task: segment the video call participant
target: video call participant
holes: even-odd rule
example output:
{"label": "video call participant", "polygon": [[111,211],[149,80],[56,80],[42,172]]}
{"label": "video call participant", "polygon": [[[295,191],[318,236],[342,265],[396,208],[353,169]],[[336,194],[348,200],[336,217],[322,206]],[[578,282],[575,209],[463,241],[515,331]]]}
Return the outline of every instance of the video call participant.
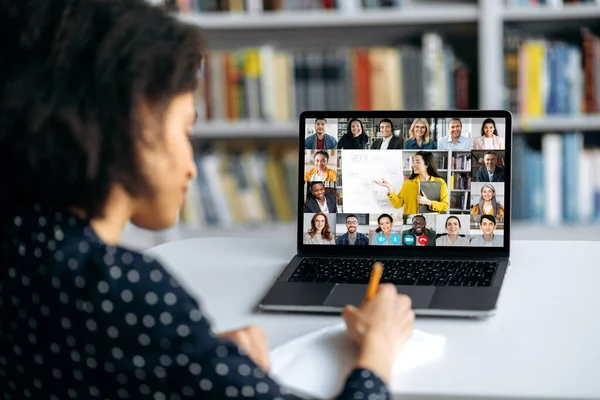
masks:
{"label": "video call participant", "polygon": [[340,139],[337,145],[337,149],[364,149],[369,138],[367,134],[364,132],[364,128],[362,122],[356,118],[352,118],[349,122],[347,126],[347,131]]}
{"label": "video call participant", "polygon": [[334,245],[335,241],[329,225],[327,215],[321,212],[318,212],[312,217],[311,222],[311,227],[305,235],[304,238],[304,244],[327,244]]}
{"label": "video call participant", "polygon": [[370,243],[372,245],[401,245],[401,235],[398,231],[393,231],[393,218],[388,214],[381,214],[378,218],[378,226],[375,231],[371,236]]}
{"label": "video call participant", "polygon": [[478,204],[474,205],[471,211],[471,214],[476,215],[493,215],[497,217],[504,217],[504,207],[496,201],[496,192],[495,187],[488,183],[483,185],[481,189],[481,196]]}
{"label": "video call participant", "polygon": [[[449,206],[447,184],[438,172],[435,166],[435,161],[433,153],[425,151],[418,151],[413,158],[412,173],[407,180],[405,180],[399,193],[395,193],[390,183],[383,178],[381,181],[374,180],[375,183],[388,189],[388,198],[391,204],[395,208],[400,208],[404,206],[404,214],[418,214],[419,204],[427,205],[432,212],[440,212],[448,210]],[[436,181],[440,182],[440,201],[435,201],[429,200],[423,193],[419,193],[419,183],[422,181]]]}
{"label": "video call participant", "polygon": [[317,118],[315,121],[315,129],[316,133],[305,138],[305,149],[336,149],[337,145],[337,141],[335,137],[327,134],[326,133],[327,122],[325,118]]}
{"label": "video call participant", "polygon": [[436,234],[434,230],[426,227],[427,221],[423,215],[415,215],[412,219],[412,228],[402,231],[403,241],[404,246],[434,246],[436,242]]}
{"label": "video call participant", "polygon": [[346,217],[346,224],[347,232],[336,239],[336,245],[368,245],[369,241],[368,236],[364,234],[357,231],[358,227],[358,220],[356,216],[351,214]]}
{"label": "video call participant", "polygon": [[436,240],[436,246],[469,246],[469,239],[464,235],[459,234],[461,226],[461,222],[459,218],[455,216],[451,216],[446,219],[445,227],[447,232],[439,236]]}
{"label": "video call participant", "polygon": [[496,153],[492,151],[487,151],[484,155],[484,163],[485,165],[479,168],[476,175],[476,182],[504,182],[505,169],[501,166],[496,164],[498,158]]}
{"label": "video call participant", "polygon": [[371,149],[402,149],[402,139],[393,135],[394,129],[392,121],[388,119],[382,119],[379,123],[379,130],[383,136],[375,140],[371,145]]}
{"label": "video call participant", "polygon": [[337,179],[337,171],[333,169],[328,168],[329,155],[327,151],[319,150],[314,155],[315,168],[313,168],[305,172],[304,180],[308,182],[311,181],[331,181],[335,182]]}
{"label": "video call participant", "polygon": [[425,149],[432,150],[437,148],[436,142],[430,138],[430,129],[428,121],[424,118],[416,118],[412,123],[411,127],[409,131],[410,138],[404,143],[404,149],[418,150]]}
{"label": "video call participant", "polygon": [[496,227],[496,218],[492,215],[482,215],[480,218],[480,228],[482,232],[482,235],[478,235],[472,238],[470,242],[471,246],[503,246],[503,237],[495,235],[494,231]]}
{"label": "video call participant", "polygon": [[453,118],[449,120],[448,129],[450,134],[439,139],[438,144],[438,150],[471,150],[471,142],[470,138],[461,135],[462,129],[463,128],[462,123],[459,118]]}
{"label": "video call participant", "polygon": [[473,150],[490,150],[494,149],[497,150],[504,149],[504,138],[500,137],[497,132],[496,125],[494,120],[488,117],[483,123],[481,129],[481,135],[473,139]]}
{"label": "video call participant", "polygon": [[309,184],[310,186],[310,193],[312,196],[305,204],[303,208],[303,212],[308,213],[315,213],[322,212],[326,214],[329,213],[336,213],[337,211],[336,200],[335,196],[330,194],[326,194],[325,190],[325,186],[323,182],[319,181],[314,181]]}

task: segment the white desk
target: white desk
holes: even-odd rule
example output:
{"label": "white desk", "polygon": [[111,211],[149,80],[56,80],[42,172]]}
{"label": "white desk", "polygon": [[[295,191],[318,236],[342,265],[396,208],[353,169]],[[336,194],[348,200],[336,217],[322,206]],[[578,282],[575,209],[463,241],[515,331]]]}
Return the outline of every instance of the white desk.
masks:
{"label": "white desk", "polygon": [[[512,261],[499,302],[497,315],[487,320],[470,320],[442,318],[417,318],[416,327],[427,332],[443,334],[448,340],[442,360],[410,372],[402,377],[403,398],[428,399],[432,398],[455,399],[483,398],[490,399],[600,399],[600,261],[600,242],[564,242],[514,241]],[[274,314],[254,311],[255,306],[271,284],[295,253],[294,239],[234,238],[203,238],[168,243],[149,250],[151,254],[158,256],[175,275],[180,277],[183,285],[199,299],[218,332],[250,324],[258,324],[266,330],[272,348],[298,336],[341,321],[341,317],[316,315]]]}

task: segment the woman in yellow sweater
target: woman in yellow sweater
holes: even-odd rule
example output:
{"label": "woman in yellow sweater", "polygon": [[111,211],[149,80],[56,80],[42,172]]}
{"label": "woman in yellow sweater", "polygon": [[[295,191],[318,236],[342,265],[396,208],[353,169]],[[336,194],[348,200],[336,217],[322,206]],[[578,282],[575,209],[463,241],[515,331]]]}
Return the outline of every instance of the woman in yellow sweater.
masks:
{"label": "woman in yellow sweater", "polygon": [[[399,193],[395,193],[389,182],[384,179],[380,181],[375,180],[375,183],[388,189],[388,198],[391,204],[395,208],[400,208],[404,206],[403,214],[418,214],[419,204],[427,205],[430,211],[439,213],[448,210],[449,206],[447,184],[437,171],[434,158],[433,153],[426,151],[418,151],[413,158],[413,172],[404,183]],[[424,193],[419,193],[419,183],[422,181],[436,181],[440,182],[440,201],[433,201],[427,198]]]}
{"label": "woman in yellow sweater", "polygon": [[476,215],[493,215],[497,218],[500,217],[504,217],[504,207],[496,201],[496,190],[493,185],[487,183],[482,186],[481,191],[481,196],[478,204],[474,205],[471,211],[471,214]]}
{"label": "woman in yellow sweater", "polygon": [[324,150],[318,150],[314,155],[315,168],[306,171],[304,176],[304,180],[308,182],[311,181],[337,181],[337,171],[332,169],[328,168],[329,157],[329,153]]}

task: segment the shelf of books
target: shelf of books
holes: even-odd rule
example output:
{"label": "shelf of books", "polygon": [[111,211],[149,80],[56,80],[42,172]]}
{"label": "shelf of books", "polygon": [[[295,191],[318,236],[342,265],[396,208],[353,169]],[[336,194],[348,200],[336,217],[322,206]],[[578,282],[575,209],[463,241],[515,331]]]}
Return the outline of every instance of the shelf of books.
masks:
{"label": "shelf of books", "polygon": [[[561,227],[568,225],[589,226],[600,231],[600,67],[600,39],[594,31],[599,28],[600,6],[591,2],[575,2],[557,7],[514,8],[505,12],[504,47],[506,98],[504,105],[516,115],[513,152],[514,162],[513,189],[513,219]],[[583,18],[574,26],[555,24],[553,35],[541,36],[535,30],[510,22],[547,19],[551,21],[579,18]]]}
{"label": "shelf of books", "polygon": [[[182,212],[180,227],[186,236],[219,235],[254,232],[264,235],[295,232],[296,183],[298,156],[298,115],[304,110],[478,109],[479,84],[484,86],[479,69],[485,54],[477,54],[477,27],[484,11],[477,2],[369,0],[274,1],[270,0],[167,0],[169,8],[185,21],[200,25],[206,33],[209,47],[196,96],[199,122],[196,127],[198,177]],[[572,225],[600,232],[600,38],[600,6],[598,1],[546,0],[505,0],[501,15],[503,31],[497,43],[488,43],[489,50],[504,52],[504,91],[498,92],[498,107],[511,110],[514,116],[513,173],[513,221],[520,227],[557,225],[567,233]],[[468,213],[468,180],[481,165],[481,155],[456,153],[441,171],[449,186],[452,213]],[[377,138],[377,127],[363,121],[370,143]],[[347,131],[347,121],[338,120],[337,139]],[[181,234],[169,232],[158,239],[181,238]]]}
{"label": "shelf of books", "polygon": [[240,227],[251,227],[263,224],[294,221],[297,187],[297,166],[298,158],[296,142],[273,142],[237,141],[211,144],[209,148],[199,149],[196,153],[197,176],[191,187],[188,200],[182,211],[181,222],[190,227],[217,227],[221,228]]}
{"label": "shelf of books", "polygon": [[381,46],[366,48],[349,47],[289,50],[267,45],[237,50],[215,50],[208,52],[202,77],[196,95],[200,124],[214,123],[223,134],[229,123],[240,136],[260,133],[261,124],[285,124],[281,125],[269,125],[269,131],[276,132],[280,127],[285,136],[289,135],[289,124],[304,110],[326,110],[458,109],[472,108],[470,76],[472,67],[461,60],[439,33],[429,32],[422,35],[418,45],[407,44],[395,47]]}

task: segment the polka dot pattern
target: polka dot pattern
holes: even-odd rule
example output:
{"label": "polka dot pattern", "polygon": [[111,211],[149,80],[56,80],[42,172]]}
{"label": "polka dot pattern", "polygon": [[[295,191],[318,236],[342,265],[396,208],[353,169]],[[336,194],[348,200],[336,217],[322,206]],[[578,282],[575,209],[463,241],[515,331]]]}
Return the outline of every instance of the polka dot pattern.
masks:
{"label": "polka dot pattern", "polygon": [[[0,313],[3,319],[0,338],[6,349],[0,356],[0,382],[6,382],[4,399],[28,398],[75,399],[82,398],[143,399],[236,398],[297,399],[293,392],[274,381],[232,342],[219,339],[213,332],[198,303],[156,259],[121,247],[106,245],[86,222],[72,215],[55,212],[44,212],[40,206],[33,211],[14,216],[10,242],[5,240],[0,248],[8,266],[6,275],[0,281]],[[357,368],[350,375],[338,399],[389,399],[389,394],[383,382],[373,372]]]}

